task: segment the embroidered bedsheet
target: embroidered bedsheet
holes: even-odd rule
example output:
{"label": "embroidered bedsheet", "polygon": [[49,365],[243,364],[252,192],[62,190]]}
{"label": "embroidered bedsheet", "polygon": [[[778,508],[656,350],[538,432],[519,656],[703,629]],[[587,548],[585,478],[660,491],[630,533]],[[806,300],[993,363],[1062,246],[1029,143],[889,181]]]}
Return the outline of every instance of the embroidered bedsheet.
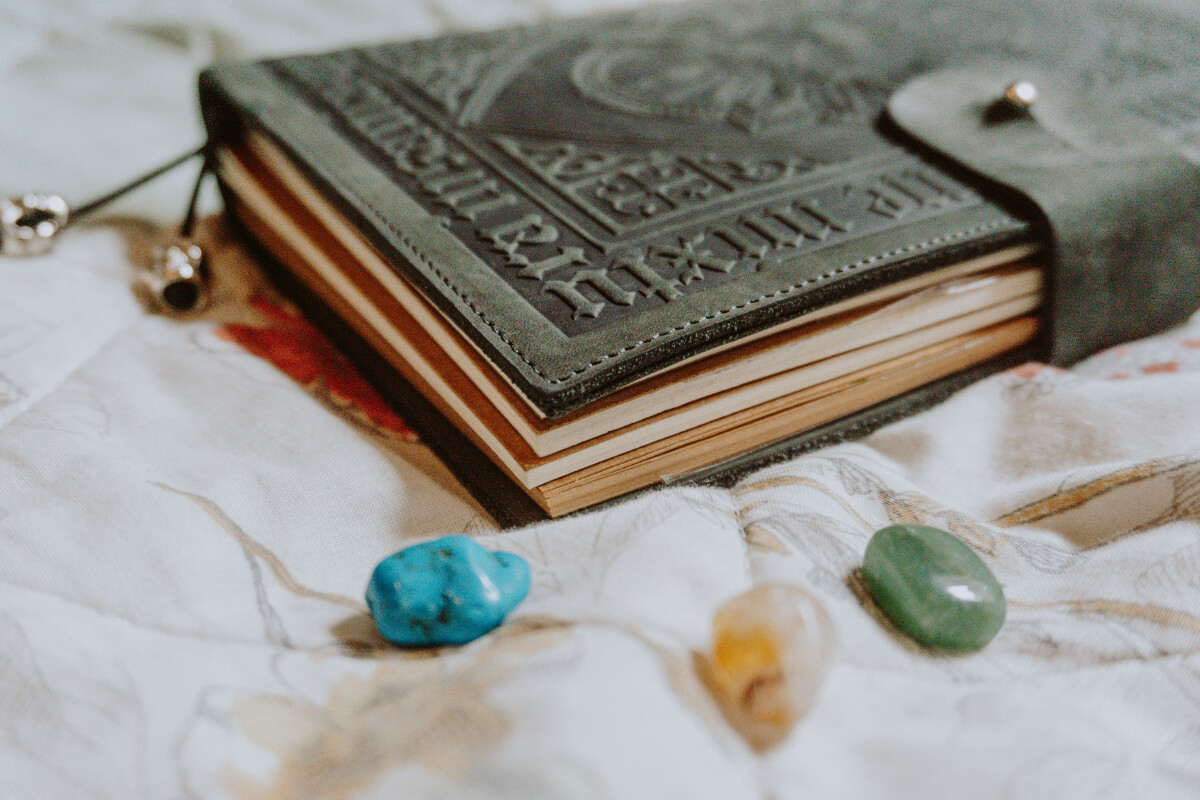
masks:
{"label": "embroidered bedsheet", "polygon": [[[0,766],[4,797],[241,798],[970,798],[1197,797],[1200,787],[1200,322],[1100,354],[1067,372],[1031,363],[973,386],[937,408],[851,443],[753,473],[734,488],[662,490],[593,514],[500,533],[406,426],[258,274],[254,263],[214,218],[203,227],[217,278],[211,311],[185,322],[148,314],[128,291],[133,262],[182,213],[192,175],[179,174],[148,187],[99,223],[70,230],[51,257],[0,263]],[[0,190],[44,189],[85,200],[192,146],[200,136],[191,93],[194,72],[209,61],[509,23],[600,8],[597,2],[372,2],[164,3],[0,0]],[[696,674],[713,610],[732,595],[767,579],[800,583],[823,599],[837,627],[839,654],[813,710],[778,749],[756,754],[729,727]],[[459,532],[526,557],[533,569],[532,593],[499,631],[458,650],[402,652],[378,639],[361,602],[366,578],[378,558],[421,538]],[[902,521],[939,525],[971,545],[995,572],[1010,599],[1007,625],[983,652],[967,657],[936,657],[906,644],[867,610],[856,568],[872,531]]]}

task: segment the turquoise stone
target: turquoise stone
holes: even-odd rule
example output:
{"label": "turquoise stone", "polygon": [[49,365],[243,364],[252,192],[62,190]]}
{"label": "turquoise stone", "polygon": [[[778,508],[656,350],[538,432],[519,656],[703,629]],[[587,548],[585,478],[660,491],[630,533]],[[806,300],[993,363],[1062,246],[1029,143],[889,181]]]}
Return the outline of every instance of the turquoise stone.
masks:
{"label": "turquoise stone", "polygon": [[380,634],[392,642],[407,646],[429,646],[467,643],[496,628],[504,618],[527,594],[530,586],[530,571],[527,563],[516,554],[487,551],[466,536],[451,536],[409,547],[382,560],[375,568],[366,591],[366,600]]}
{"label": "turquoise stone", "polygon": [[997,634],[1005,619],[1006,605],[1001,586],[983,561],[959,539],[940,529],[921,525],[896,525],[879,530],[869,542],[864,556],[863,573],[868,591],[884,614],[904,633],[925,647],[948,652],[970,652],[982,648]]}

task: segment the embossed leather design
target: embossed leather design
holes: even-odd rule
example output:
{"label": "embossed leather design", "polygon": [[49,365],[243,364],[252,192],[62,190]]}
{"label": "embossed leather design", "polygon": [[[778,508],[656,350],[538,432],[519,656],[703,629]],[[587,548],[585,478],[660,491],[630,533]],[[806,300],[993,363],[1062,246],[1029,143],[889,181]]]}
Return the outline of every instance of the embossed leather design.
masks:
{"label": "embossed leather design", "polygon": [[906,80],[938,66],[1017,57],[1072,70],[1099,82],[1133,75],[1170,80],[1197,33],[1165,11],[1105,2],[1086,7],[1003,0],[954,3],[918,0],[904,3],[730,3],[660,7],[610,16],[216,68],[202,77],[202,98],[213,137],[236,135],[238,124],[252,124],[275,139],[383,253],[453,319],[540,408],[554,416],[696,351],[878,285],[1031,237],[1031,225],[966,183],[888,139],[875,125],[887,95]]}

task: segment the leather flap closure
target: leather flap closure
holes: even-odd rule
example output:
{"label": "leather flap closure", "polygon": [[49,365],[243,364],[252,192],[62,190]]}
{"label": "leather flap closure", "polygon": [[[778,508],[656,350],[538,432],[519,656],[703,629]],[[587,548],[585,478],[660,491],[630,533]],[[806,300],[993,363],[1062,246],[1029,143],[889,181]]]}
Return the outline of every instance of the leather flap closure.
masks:
{"label": "leather flap closure", "polygon": [[890,97],[887,111],[904,132],[941,154],[1032,214],[1040,226],[1050,266],[1047,318],[1049,324],[1046,359],[1066,366],[1104,347],[1163,330],[1186,319],[1200,304],[1200,168],[1170,147],[1155,128],[1129,110],[1131,106],[1018,63],[941,70],[909,81]]}

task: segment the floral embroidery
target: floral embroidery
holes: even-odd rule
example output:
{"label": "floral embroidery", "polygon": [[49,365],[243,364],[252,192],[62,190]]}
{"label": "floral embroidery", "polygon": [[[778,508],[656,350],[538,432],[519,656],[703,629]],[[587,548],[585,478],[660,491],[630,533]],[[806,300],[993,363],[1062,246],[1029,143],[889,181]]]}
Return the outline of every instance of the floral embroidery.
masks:
{"label": "floral embroidery", "polygon": [[270,362],[294,380],[343,412],[348,412],[356,421],[368,423],[376,428],[400,436],[404,441],[415,442],[418,436],[312,324],[296,311],[283,308],[257,295],[250,301],[252,306],[270,320],[272,324],[265,326],[231,323],[217,329],[216,336],[236,343],[252,353]]}

